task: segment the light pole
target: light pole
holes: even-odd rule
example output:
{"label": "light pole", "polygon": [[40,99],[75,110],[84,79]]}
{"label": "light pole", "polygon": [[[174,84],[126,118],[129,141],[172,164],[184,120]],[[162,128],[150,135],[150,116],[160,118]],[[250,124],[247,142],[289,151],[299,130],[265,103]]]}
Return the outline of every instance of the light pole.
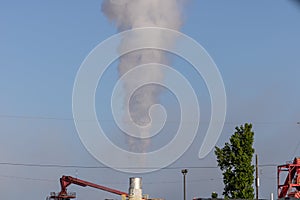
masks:
{"label": "light pole", "polygon": [[255,180],[256,192],[256,200],[258,200],[258,194],[259,184],[259,180],[258,165],[258,156],[256,153],[255,158],[255,166],[256,176]]}
{"label": "light pole", "polygon": [[181,171],[183,175],[183,188],[184,196],[184,200],[186,200],[186,175],[188,172],[188,170],[186,169],[182,169],[182,171]]}

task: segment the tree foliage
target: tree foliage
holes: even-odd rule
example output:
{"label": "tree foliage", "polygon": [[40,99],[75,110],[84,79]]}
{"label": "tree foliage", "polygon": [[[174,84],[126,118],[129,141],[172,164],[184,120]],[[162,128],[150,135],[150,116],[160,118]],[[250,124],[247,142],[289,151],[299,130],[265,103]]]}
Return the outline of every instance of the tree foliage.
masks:
{"label": "tree foliage", "polygon": [[253,144],[254,140],[254,133],[252,130],[252,124],[247,124],[247,122],[244,126],[236,127],[236,131],[230,138],[230,142],[228,143],[226,142],[224,147],[220,148],[216,147],[215,152],[217,159],[218,165],[223,172],[223,181],[225,186],[223,194],[225,198],[238,199],[253,199],[254,197],[253,180],[254,182],[254,165],[251,164],[254,152]]}

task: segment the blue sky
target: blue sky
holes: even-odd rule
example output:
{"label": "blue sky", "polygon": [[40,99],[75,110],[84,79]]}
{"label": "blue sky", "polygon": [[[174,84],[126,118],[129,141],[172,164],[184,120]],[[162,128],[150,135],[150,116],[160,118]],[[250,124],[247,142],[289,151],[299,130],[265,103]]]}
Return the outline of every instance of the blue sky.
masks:
{"label": "blue sky", "polygon": [[[127,191],[128,185],[128,177],[134,175],[120,172],[107,168],[92,157],[80,142],[72,118],[72,91],[76,73],[87,54],[99,43],[115,33],[116,29],[101,12],[101,0],[83,1],[33,1],[12,1],[2,0],[0,10],[1,35],[0,40],[0,127],[0,163],[8,162],[13,163],[56,164],[66,166],[74,165],[79,167],[40,167],[16,166],[0,164],[0,191],[3,199],[43,199],[52,191],[59,191],[58,179],[63,173]],[[235,126],[248,122],[253,123],[255,134],[255,148],[259,156],[261,181],[260,198],[268,198],[271,192],[276,193],[276,165],[300,156],[299,133],[300,109],[299,105],[300,67],[299,55],[300,49],[300,5],[290,0],[262,0],[243,1],[191,0],[184,9],[184,23],[181,31],[194,39],[204,47],[215,61],[222,75],[226,89],[228,101],[228,108],[225,126],[217,145],[221,147],[233,132]],[[153,197],[160,197],[168,199],[181,199],[182,179],[181,168],[191,168],[187,176],[188,199],[198,196],[209,197],[212,191],[216,191],[221,195],[223,186],[221,173],[216,166],[215,156],[212,151],[205,159],[199,160],[197,156],[206,126],[205,120],[209,119],[209,96],[202,79],[194,74],[192,70],[183,67],[182,73],[186,75],[197,92],[204,119],[198,135],[190,148],[181,158],[166,169],[147,174],[141,174],[144,181],[144,192]],[[78,199],[119,198],[113,195],[95,190],[73,186],[69,189],[78,193]],[[113,65],[108,75],[113,81],[118,77]],[[116,143],[122,143],[123,137],[111,136]],[[171,110],[177,104],[174,100],[165,106]],[[174,59],[174,65],[178,67],[185,62]],[[83,168],[87,166],[101,166],[99,168]],[[165,99],[173,96],[165,94]],[[99,107],[99,112],[105,108]],[[97,98],[102,98],[98,93]]]}

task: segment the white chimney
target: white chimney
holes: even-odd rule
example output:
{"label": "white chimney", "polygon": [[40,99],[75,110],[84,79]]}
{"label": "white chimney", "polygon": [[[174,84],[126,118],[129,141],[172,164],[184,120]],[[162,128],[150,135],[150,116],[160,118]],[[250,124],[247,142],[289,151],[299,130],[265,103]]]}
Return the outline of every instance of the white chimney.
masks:
{"label": "white chimney", "polygon": [[129,200],[142,200],[142,178],[138,178],[132,177],[128,180],[130,180],[129,195]]}

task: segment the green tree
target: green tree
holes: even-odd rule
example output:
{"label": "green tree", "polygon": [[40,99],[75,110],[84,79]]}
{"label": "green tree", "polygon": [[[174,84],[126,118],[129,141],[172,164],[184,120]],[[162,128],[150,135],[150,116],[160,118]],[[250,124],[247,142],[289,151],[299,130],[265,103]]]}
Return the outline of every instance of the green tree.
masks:
{"label": "green tree", "polygon": [[211,197],[213,199],[214,199],[218,198],[218,194],[216,192],[212,192]]}
{"label": "green tree", "polygon": [[254,152],[253,144],[254,140],[254,133],[252,130],[252,124],[247,124],[247,122],[244,126],[236,127],[236,131],[230,138],[230,142],[228,143],[226,142],[224,147],[220,148],[216,147],[215,152],[217,159],[218,165],[223,172],[223,181],[225,186],[223,194],[225,198],[238,199],[254,199],[254,191],[253,187],[254,175],[254,165],[252,165],[252,160]]}

